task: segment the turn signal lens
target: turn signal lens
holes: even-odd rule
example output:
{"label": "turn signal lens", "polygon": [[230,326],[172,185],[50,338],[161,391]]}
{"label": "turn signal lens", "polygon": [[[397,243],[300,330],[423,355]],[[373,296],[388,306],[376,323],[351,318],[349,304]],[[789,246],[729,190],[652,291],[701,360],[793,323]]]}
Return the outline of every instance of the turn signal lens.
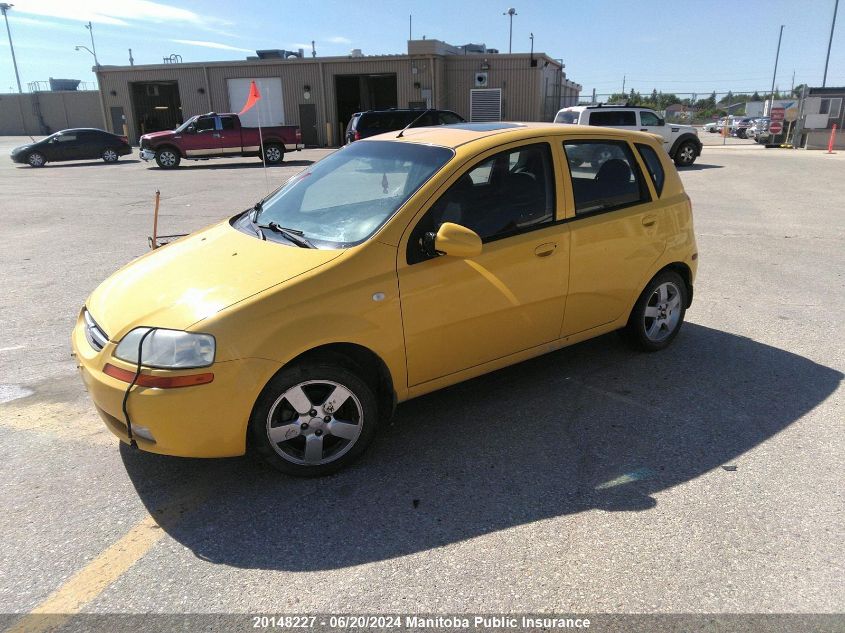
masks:
{"label": "turn signal lens", "polygon": [[[167,389],[193,386],[211,383],[214,378],[214,373],[209,373],[169,376],[159,376],[141,373],[136,381],[136,385],[144,387]],[[135,376],[135,372],[117,367],[107,363],[103,369],[104,373],[116,379],[127,383],[131,383]]]}

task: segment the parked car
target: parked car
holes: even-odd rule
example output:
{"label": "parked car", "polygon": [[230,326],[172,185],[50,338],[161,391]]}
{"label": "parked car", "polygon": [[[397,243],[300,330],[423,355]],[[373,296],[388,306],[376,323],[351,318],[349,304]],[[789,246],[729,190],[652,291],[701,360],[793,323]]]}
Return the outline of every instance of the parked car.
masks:
{"label": "parked car", "polygon": [[[692,298],[698,257],[690,201],[674,166],[655,135],[603,128],[503,122],[409,129],[399,139],[393,132],[350,144],[311,166],[249,210],[136,259],[107,279],[86,299],[71,338],[84,383],[107,427],[123,441],[148,452],[195,457],[236,456],[253,447],[270,465],[288,474],[309,476],[328,474],[357,458],[372,440],[378,424],[389,418],[396,403],[621,328],[635,348],[660,351],[676,338]],[[570,170],[561,162],[584,145],[606,146],[616,157],[600,165]]]}
{"label": "parked car", "polygon": [[131,154],[132,150],[126,137],[115,135],[100,129],[90,128],[78,128],[59,131],[39,141],[14,148],[11,152],[11,159],[17,163],[28,164],[33,167],[42,167],[49,162],[92,159],[101,159],[106,163],[116,163],[120,156]]}
{"label": "parked car", "polygon": [[751,125],[746,132],[746,137],[756,141],[759,143],[765,143],[770,137],[769,129],[770,117],[759,117],[754,119],[753,120]]}
{"label": "parked car", "polygon": [[286,152],[303,150],[299,126],[270,126],[259,128],[243,127],[237,114],[229,113],[218,114],[214,112],[191,117],[175,130],[156,132],[143,135],[140,139],[140,158],[146,161],[154,160],[164,170],[178,167],[182,159],[193,160],[206,160],[212,158],[240,156],[259,156],[269,164],[282,163]]}
{"label": "parked car", "polygon": [[710,133],[716,133],[719,131],[720,127],[719,121],[715,121],[706,123],[702,127],[703,131]]}
{"label": "parked car", "polygon": [[[656,134],[663,138],[663,146],[678,166],[687,166],[693,164],[702,151],[702,144],[694,127],[689,125],[669,124],[652,109],[639,107],[600,104],[593,106],[578,106],[561,109],[554,118],[555,123],[601,126],[643,131]],[[590,156],[581,156],[577,158],[583,162],[594,162],[603,160],[602,156],[594,154]]]}
{"label": "parked car", "polygon": [[391,109],[387,110],[370,110],[353,114],[347,126],[345,135],[346,143],[351,143],[378,134],[391,131],[400,130],[413,123],[413,127],[423,127],[461,123],[465,121],[462,117],[452,111],[431,109],[427,110],[411,109]]}
{"label": "parked car", "polygon": [[752,125],[752,117],[736,117],[732,123],[730,132],[732,136],[739,138],[746,138],[747,129]]}

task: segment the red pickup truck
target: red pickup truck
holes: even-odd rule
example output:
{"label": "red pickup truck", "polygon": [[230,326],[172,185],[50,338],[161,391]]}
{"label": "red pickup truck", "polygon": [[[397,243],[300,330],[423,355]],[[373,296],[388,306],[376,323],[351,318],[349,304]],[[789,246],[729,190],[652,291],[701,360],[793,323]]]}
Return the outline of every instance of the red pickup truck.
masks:
{"label": "red pickup truck", "polygon": [[[192,117],[174,130],[144,134],[140,139],[140,158],[146,161],[155,160],[159,167],[166,169],[177,168],[182,159],[195,160],[205,160],[210,158],[238,156],[262,156],[259,128],[242,127],[238,115],[229,113],[209,113]],[[260,128],[263,141],[263,157],[268,165],[282,162],[286,151],[298,151],[304,148],[301,142],[301,132],[299,126],[270,126]]]}

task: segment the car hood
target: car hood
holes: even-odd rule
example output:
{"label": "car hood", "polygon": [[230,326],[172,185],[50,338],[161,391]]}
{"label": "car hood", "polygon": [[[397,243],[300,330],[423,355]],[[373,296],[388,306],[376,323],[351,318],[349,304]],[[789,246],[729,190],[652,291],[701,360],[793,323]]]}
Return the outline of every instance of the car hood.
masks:
{"label": "car hood", "polygon": [[150,141],[163,139],[172,137],[175,135],[175,131],[169,130],[171,131],[163,131],[148,133],[141,136],[141,139],[150,140]]}
{"label": "car hood", "polygon": [[677,128],[681,132],[685,132],[696,133],[697,131],[695,127],[690,125],[678,124],[674,123],[668,124],[666,125],[670,125],[672,129]]}
{"label": "car hood", "polygon": [[141,326],[153,326],[174,329],[185,329],[253,295],[305,273],[338,257],[344,251],[299,248],[271,241],[264,241],[235,229],[227,222],[222,222],[144,255],[113,274],[93,292],[86,303],[88,310],[112,340],[118,341],[131,329]]}
{"label": "car hood", "polygon": [[28,145],[24,145],[13,148],[10,153],[13,155],[17,154],[32,148],[35,144],[26,144]]}

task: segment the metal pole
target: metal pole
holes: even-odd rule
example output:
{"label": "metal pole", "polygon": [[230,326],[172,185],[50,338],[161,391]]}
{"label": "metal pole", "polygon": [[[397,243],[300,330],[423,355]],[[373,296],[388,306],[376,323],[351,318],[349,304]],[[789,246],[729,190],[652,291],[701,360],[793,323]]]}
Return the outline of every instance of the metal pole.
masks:
{"label": "metal pole", "polygon": [[828,70],[828,66],[832,42],[834,32],[839,0],[835,0],[835,5],[830,34],[829,42],[825,64],[824,74],[823,78],[822,87],[826,87],[826,79]]}
{"label": "metal pole", "polygon": [[625,93],[626,79],[626,75],[623,75],[622,94],[623,98],[625,98]]}
{"label": "metal pole", "polygon": [[12,38],[8,21],[7,12],[13,5],[6,3],[0,3],[0,11],[4,17],[8,36],[12,59],[16,77],[19,94],[22,94],[22,89],[13,45]]}
{"label": "metal pole", "polygon": [[413,39],[412,34],[412,15],[409,15],[409,40],[411,40]]}
{"label": "metal pole", "polygon": [[515,8],[510,8],[502,15],[508,15],[510,19],[509,32],[509,54],[512,53],[512,32],[513,16],[517,14]]}
{"label": "metal pole", "polygon": [[773,106],[775,85],[777,69],[779,57],[779,52],[781,44],[782,36],[784,25],[780,25],[780,29],[778,43],[775,62],[772,83],[770,94],[771,94],[770,100],[769,113],[770,117]]}
{"label": "metal pole", "polygon": [[130,48],[128,49],[129,53],[129,62],[130,66],[134,66],[134,60],[132,54],[132,49]]}
{"label": "metal pole", "polygon": [[96,51],[93,34],[93,30],[92,23],[89,21],[86,27],[89,30],[91,39],[92,47],[92,52],[95,62],[95,64],[99,69],[100,65],[97,58]]}

